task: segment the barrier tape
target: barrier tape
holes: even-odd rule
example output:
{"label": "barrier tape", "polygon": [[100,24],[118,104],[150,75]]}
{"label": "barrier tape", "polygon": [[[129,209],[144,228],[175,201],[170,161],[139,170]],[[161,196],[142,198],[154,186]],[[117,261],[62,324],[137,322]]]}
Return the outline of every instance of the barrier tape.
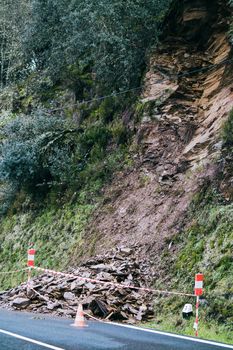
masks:
{"label": "barrier tape", "polygon": [[93,283],[97,283],[125,289],[130,289],[147,292],[154,293],[162,294],[177,295],[184,296],[195,297],[195,294],[192,294],[180,292],[161,290],[143,287],[139,287],[130,285],[126,285],[118,283],[111,282],[105,281],[89,278],[78,276],[74,274],[59,272],[52,270],[34,266],[33,269],[55,275],[67,277],[71,278],[75,278],[80,280],[89,282]]}

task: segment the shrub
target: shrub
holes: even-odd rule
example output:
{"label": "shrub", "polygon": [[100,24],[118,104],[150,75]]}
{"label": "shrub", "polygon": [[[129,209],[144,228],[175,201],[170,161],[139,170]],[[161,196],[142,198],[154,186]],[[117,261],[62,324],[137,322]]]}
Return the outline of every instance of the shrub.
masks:
{"label": "shrub", "polygon": [[141,76],[142,69],[145,64],[145,54],[148,48],[158,42],[159,26],[165,13],[169,7],[171,0],[149,0],[145,2],[129,0],[125,1],[114,0],[90,1],[69,1],[65,0],[59,1],[40,1],[36,0],[32,2],[30,17],[27,22],[27,27],[24,33],[24,47],[29,67],[33,67],[40,72],[44,71],[52,77],[53,81],[59,80],[67,66],[71,67],[69,71],[74,91],[79,97],[83,98],[83,78],[79,79],[83,67],[88,67],[89,71],[96,79],[99,88],[103,91],[115,91],[137,84]]}
{"label": "shrub", "polygon": [[[24,188],[29,191],[34,191],[37,184],[44,184],[54,180],[64,180],[65,175],[69,173],[71,169],[72,161],[71,143],[66,141],[62,138],[63,133],[69,126],[65,120],[55,117],[48,117],[40,114],[32,117],[18,117],[3,128],[3,132],[5,139],[1,145],[0,176],[0,180],[8,182],[19,189]],[[10,138],[6,137],[10,134]]]}

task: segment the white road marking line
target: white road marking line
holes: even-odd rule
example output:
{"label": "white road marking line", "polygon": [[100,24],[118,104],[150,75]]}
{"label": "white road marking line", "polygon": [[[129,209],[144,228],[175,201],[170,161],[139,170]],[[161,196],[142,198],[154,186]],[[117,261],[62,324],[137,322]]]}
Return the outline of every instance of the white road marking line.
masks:
{"label": "white road marking line", "polygon": [[150,329],[141,328],[133,326],[128,325],[124,325],[113,322],[112,322],[108,324],[110,324],[115,325],[120,327],[124,327],[132,329],[156,334],[163,335],[180,339],[182,339],[205,344],[216,346],[228,349],[233,349],[233,346],[231,345],[221,343],[217,343],[213,341],[204,340],[200,339],[191,338],[191,337],[174,334],[163,332],[158,331]]}
{"label": "white road marking line", "polygon": [[2,333],[16,338],[22,340],[38,345],[45,347],[49,349],[58,350],[66,350],[55,346],[38,341],[33,339],[22,336],[17,334],[0,329],[0,333]]}

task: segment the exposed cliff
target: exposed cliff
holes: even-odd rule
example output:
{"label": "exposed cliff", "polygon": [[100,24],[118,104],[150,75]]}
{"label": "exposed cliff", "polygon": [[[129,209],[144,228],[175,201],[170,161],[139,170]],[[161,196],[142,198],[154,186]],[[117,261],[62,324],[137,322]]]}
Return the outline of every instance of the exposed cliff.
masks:
{"label": "exposed cliff", "polygon": [[106,248],[106,236],[109,237],[109,245],[130,241],[135,242],[141,242],[145,249],[160,248],[164,241],[179,231],[193,196],[198,190],[205,179],[214,177],[215,161],[221,154],[221,143],[220,139],[221,127],[228,117],[233,104],[232,82],[230,77],[232,73],[232,66],[229,62],[221,63],[231,58],[231,49],[228,39],[228,23],[230,12],[228,8],[219,2],[188,1],[183,3],[183,8],[174,6],[165,22],[165,28],[161,39],[162,43],[159,50],[152,53],[145,79],[145,88],[142,96],[143,114],[142,121],[138,128],[135,141],[140,150],[135,158],[135,167],[129,174],[121,173],[111,187],[106,190],[106,194],[109,198],[109,203],[100,208],[94,217],[95,231],[101,233],[103,240],[99,240],[97,246],[101,249]]}
{"label": "exposed cliff", "polygon": [[[141,97],[142,120],[137,130],[134,147],[139,150],[135,158],[135,165],[131,172],[119,174],[111,186],[105,190],[105,204],[96,211],[86,234],[87,241],[93,243],[90,249],[98,252],[108,249],[112,246],[130,244],[140,246],[139,255],[151,261],[156,286],[172,288],[192,288],[194,272],[203,271],[206,277],[206,297],[210,299],[215,295],[206,314],[230,325],[233,315],[231,304],[232,292],[231,280],[233,272],[232,249],[233,230],[232,213],[232,177],[231,169],[226,170],[222,137],[222,129],[233,106],[232,63],[232,52],[228,37],[229,23],[231,12],[224,1],[183,1],[181,6],[174,5],[166,19],[161,39],[162,45],[152,53],[145,78],[145,88]],[[171,309],[181,306],[182,301],[173,300]],[[93,242],[90,238],[94,236],[98,238]],[[163,303],[159,302],[158,313]],[[219,293],[220,299],[215,299]]]}

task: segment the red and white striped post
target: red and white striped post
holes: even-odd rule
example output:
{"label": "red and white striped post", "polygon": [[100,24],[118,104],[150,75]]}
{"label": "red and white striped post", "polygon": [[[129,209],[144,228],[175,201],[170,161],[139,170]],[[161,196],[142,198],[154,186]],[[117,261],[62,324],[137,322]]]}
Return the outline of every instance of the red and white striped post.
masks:
{"label": "red and white striped post", "polygon": [[203,293],[203,281],[204,277],[203,274],[200,273],[195,275],[195,287],[196,305],[196,318],[194,323],[195,335],[196,336],[198,336],[198,332],[199,314],[199,298]]}
{"label": "red and white striped post", "polygon": [[34,267],[35,253],[36,253],[35,249],[31,248],[32,249],[28,249],[28,260],[27,265],[29,268]]}
{"label": "red and white striped post", "polygon": [[27,289],[30,290],[30,286],[31,274],[31,270],[33,266],[34,268],[35,254],[36,252],[34,248],[29,248],[28,251],[28,259],[27,263],[28,269],[28,276]]}

